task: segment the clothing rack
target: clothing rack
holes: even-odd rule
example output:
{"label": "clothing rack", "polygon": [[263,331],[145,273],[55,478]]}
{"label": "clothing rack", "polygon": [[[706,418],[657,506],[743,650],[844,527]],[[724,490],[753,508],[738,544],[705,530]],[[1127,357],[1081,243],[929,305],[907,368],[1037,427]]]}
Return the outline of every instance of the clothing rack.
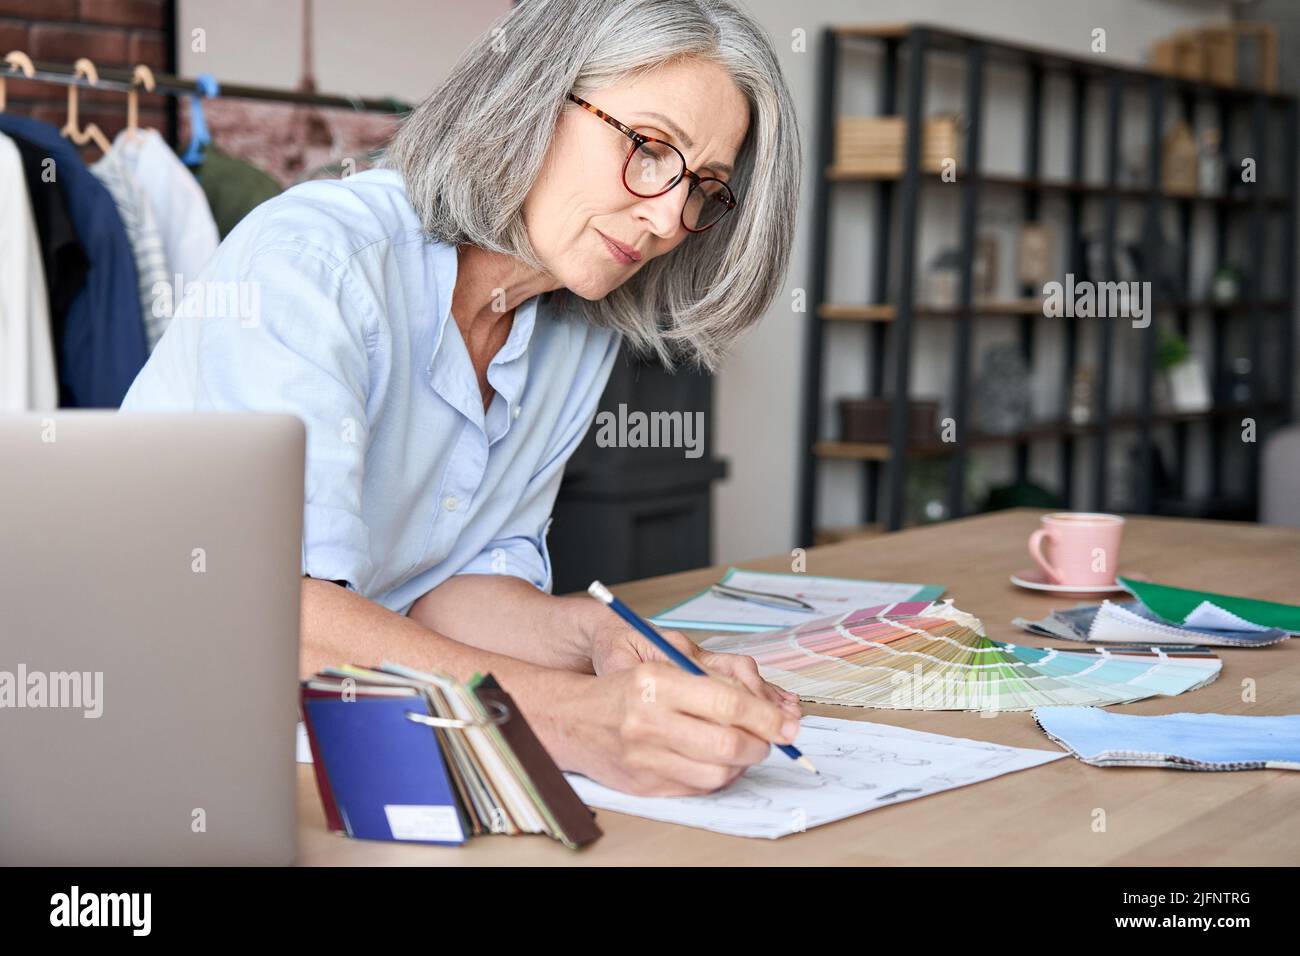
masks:
{"label": "clothing rack", "polygon": [[[411,111],[411,105],[391,97],[379,99],[220,83],[218,98],[236,98],[383,113],[401,114]],[[133,85],[131,69],[97,66],[98,82],[93,84],[85,77],[77,75],[73,64],[34,60],[35,74],[28,78],[17,68],[2,69],[6,79],[25,79],[81,88],[125,92],[140,88],[138,84]],[[196,80],[165,73],[154,72],[155,87],[151,92],[174,96],[201,94],[201,90]]]}
{"label": "clothing rack", "polygon": [[[23,190],[22,215],[5,217],[4,226],[19,233],[21,294],[29,308],[14,311],[4,325],[23,323],[19,331],[35,346],[13,355],[3,374],[11,387],[0,398],[18,411],[62,407],[117,408],[173,315],[174,301],[160,310],[157,289],[171,275],[195,276],[217,249],[223,236],[256,205],[283,191],[280,182],[252,168],[241,174],[238,160],[226,160],[226,173],[202,156],[202,146],[212,140],[204,131],[200,103],[222,97],[347,111],[400,116],[411,108],[397,99],[374,99],[240,85],[221,87],[207,74],[190,79],[176,75],[174,57],[168,57],[167,72],[155,74],[145,65],[99,69],[85,57],[72,64],[33,60],[19,50],[0,58],[0,77],[52,84],[67,88],[67,117],[62,127],[8,110],[0,122],[5,131],[4,171],[0,176],[9,191]],[[139,139],[139,149],[119,148],[95,122],[80,123],[78,106],[85,88],[123,94],[125,128],[139,130],[139,92],[161,93],[166,122]],[[42,165],[55,155],[72,167],[60,166],[61,203],[27,201],[44,181]],[[176,152],[177,106],[185,96],[195,97],[190,147],[183,155]],[[84,253],[82,267],[63,266],[58,251],[75,240]],[[94,143],[104,156],[89,166],[76,149]],[[233,189],[209,188],[208,172],[218,180],[244,183]],[[191,153],[203,162],[197,174]]]}

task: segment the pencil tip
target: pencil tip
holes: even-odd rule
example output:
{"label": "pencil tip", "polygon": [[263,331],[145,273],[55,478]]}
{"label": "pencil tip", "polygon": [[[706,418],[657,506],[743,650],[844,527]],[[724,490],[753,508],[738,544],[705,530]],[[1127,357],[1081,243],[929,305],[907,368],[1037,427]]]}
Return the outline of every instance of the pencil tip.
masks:
{"label": "pencil tip", "polygon": [[800,756],[796,762],[805,769],[814,774],[818,774],[819,773],[812,762],[805,756]]}

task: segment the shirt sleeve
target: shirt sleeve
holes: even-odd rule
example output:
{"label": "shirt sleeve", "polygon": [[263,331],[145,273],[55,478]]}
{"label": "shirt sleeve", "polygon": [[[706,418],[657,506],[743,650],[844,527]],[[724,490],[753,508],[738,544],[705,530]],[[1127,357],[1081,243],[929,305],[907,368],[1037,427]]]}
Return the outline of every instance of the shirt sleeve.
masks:
{"label": "shirt sleeve", "polygon": [[369,353],[373,315],[366,293],[346,269],[335,266],[326,255],[303,243],[279,243],[224,261],[220,250],[201,288],[225,289],[227,302],[238,296],[238,316],[214,312],[212,299],[185,302],[186,321],[198,314],[195,409],[291,413],[305,422],[307,439],[301,574],[320,579],[345,581],[355,590],[362,590],[372,573],[369,530],[362,516],[362,494],[368,433]]}
{"label": "shirt sleeve", "polygon": [[613,333],[608,336],[603,353],[587,366],[588,374],[579,376],[580,383],[569,398],[547,460],[531,477],[517,506],[501,531],[480,553],[455,574],[508,574],[528,581],[540,590],[550,594],[553,582],[552,568],[546,539],[552,520],[551,514],[567,462],[589,429],[621,344],[621,334]]}

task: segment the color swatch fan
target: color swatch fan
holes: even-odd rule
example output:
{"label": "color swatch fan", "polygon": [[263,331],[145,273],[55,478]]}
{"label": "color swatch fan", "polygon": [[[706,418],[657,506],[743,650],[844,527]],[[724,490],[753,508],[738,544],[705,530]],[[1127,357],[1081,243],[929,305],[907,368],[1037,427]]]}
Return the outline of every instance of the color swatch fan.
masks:
{"label": "color swatch fan", "polygon": [[1014,711],[1049,705],[1103,705],[1129,702],[1159,695],[1172,696],[1202,687],[1217,678],[1223,663],[1211,654],[1184,657],[1136,649],[1131,653],[1094,649],[1087,652],[1025,647],[989,640],[979,619],[954,607],[951,602],[913,601],[861,609],[762,634],[725,635],[704,641],[705,649],[754,656],[764,678],[812,702],[895,709]]}

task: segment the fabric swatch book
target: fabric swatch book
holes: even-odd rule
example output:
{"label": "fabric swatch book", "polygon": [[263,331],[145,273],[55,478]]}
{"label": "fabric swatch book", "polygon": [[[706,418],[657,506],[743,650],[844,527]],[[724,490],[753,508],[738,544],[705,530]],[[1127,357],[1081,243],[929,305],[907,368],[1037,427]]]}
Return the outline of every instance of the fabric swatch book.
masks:
{"label": "fabric swatch book", "polygon": [[1169,623],[1139,601],[1113,602],[1108,600],[1098,604],[1081,604],[1069,609],[1052,611],[1044,618],[1033,621],[1018,617],[1011,622],[1031,633],[1067,640],[1106,644],[1217,646],[1236,647],[1260,647],[1272,645],[1288,639],[1288,633],[1282,629],[1251,626],[1246,628],[1220,629]]}
{"label": "fabric swatch book", "polygon": [[332,667],[301,683],[302,712],[318,788],[329,828],[357,838],[455,844],[482,833],[544,833],[576,849],[600,837],[600,829],[504,689],[489,675],[464,684],[445,675],[418,671],[393,663],[374,668]]}
{"label": "fabric swatch book", "polygon": [[1226,630],[1256,630],[1277,629],[1300,636],[1300,606],[1250,598],[1182,588],[1118,576],[1116,580],[1144,605],[1165,621],[1186,627]]}
{"label": "fabric swatch book", "polygon": [[1180,713],[1156,716],[1117,714],[1090,707],[1047,707],[1035,709],[1033,717],[1045,733],[1083,762],[1102,767],[1134,766],[1206,771],[1225,771],[1259,769],[1300,770],[1300,715],[1274,716],[1248,716],[1201,713]]}
{"label": "fabric swatch book", "polygon": [[1104,650],[1100,653],[1020,646],[988,639],[979,619],[947,602],[906,602],[852,610],[770,633],[714,636],[701,643],[706,650],[752,655],[765,679],[811,702],[894,709],[1016,711],[1051,704],[1112,704],[1192,691],[1217,679],[1223,662],[1212,654],[1177,656]]}
{"label": "fabric swatch book", "polygon": [[331,827],[357,838],[460,844],[466,840],[468,824],[461,809],[436,737],[426,728],[405,718],[407,713],[419,702],[417,693],[392,697],[360,695],[352,702],[342,703],[337,696],[307,696],[303,702],[311,735],[325,752],[316,765],[325,776],[330,797],[326,804]]}
{"label": "fabric swatch book", "polygon": [[796,745],[816,764],[819,774],[809,775],[776,749],[727,787],[709,794],[678,797],[645,797],[618,792],[579,775],[569,775],[574,787],[587,804],[603,809],[737,836],[775,839],[861,813],[1053,762],[1068,756],[1060,751],[1019,748],[874,723],[805,715]]}
{"label": "fabric swatch book", "polygon": [[651,623],[665,628],[750,632],[768,631],[800,624],[809,620],[862,607],[905,601],[928,601],[942,596],[945,586],[889,582],[743,570],[731,567],[718,583],[742,589],[795,598],[813,606],[814,612],[777,608],[719,595],[708,588],[650,618]]}

